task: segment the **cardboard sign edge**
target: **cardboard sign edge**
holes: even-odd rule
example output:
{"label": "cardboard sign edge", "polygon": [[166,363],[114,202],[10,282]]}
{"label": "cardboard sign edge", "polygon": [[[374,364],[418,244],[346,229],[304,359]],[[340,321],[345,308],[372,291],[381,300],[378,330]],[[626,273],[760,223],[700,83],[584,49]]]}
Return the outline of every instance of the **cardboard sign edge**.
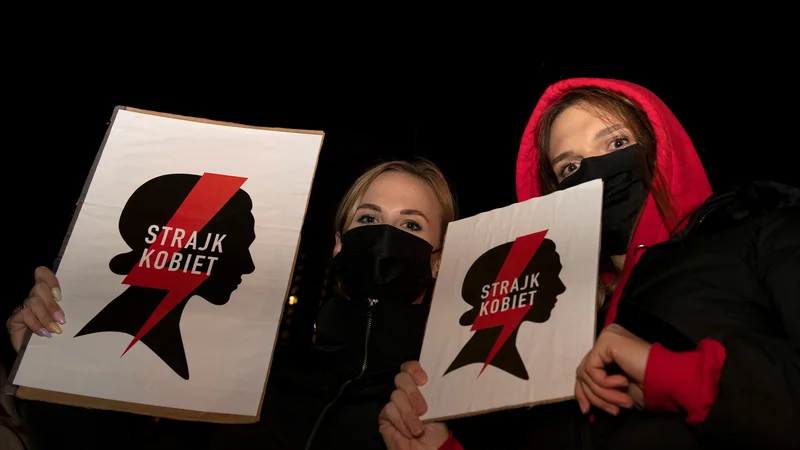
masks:
{"label": "cardboard sign edge", "polygon": [[422,419],[421,422],[425,424],[430,423],[448,421],[491,413],[500,411],[530,407],[548,404],[560,403],[574,399],[574,395],[563,397],[553,399],[549,399],[535,402],[530,402],[494,408],[478,411],[473,411],[460,414],[454,414],[435,417]]}

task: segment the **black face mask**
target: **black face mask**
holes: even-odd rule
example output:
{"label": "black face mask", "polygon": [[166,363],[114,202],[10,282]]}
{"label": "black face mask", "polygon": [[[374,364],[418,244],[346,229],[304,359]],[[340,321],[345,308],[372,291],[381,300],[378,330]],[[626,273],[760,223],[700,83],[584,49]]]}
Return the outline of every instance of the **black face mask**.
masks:
{"label": "black face mask", "polygon": [[583,159],[578,170],[558,184],[557,189],[562,190],[596,179],[602,179],[604,183],[602,219],[601,252],[607,255],[625,255],[627,250],[634,224],[648,192],[642,178],[642,164],[641,160],[642,150],[639,145],[633,145],[602,156]]}
{"label": "black face mask", "polygon": [[428,288],[432,286],[434,280],[431,270],[431,257],[434,248],[423,239],[390,225],[369,225],[351,229],[342,236],[342,248],[333,260],[347,294],[358,299],[374,299],[412,303]]}

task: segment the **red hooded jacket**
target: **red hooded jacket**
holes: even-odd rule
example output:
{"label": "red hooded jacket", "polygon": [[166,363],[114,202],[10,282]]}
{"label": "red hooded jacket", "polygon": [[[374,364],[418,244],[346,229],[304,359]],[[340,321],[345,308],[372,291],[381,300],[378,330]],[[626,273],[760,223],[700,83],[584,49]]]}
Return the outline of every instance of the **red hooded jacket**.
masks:
{"label": "red hooded jacket", "polygon": [[[675,116],[657,96],[643,87],[624,81],[606,79],[576,78],[561,81],[549,87],[539,101],[524,132],[517,160],[516,181],[518,201],[524,201],[542,195],[537,176],[538,164],[535,130],[543,113],[571,90],[584,87],[604,88],[623,95],[638,104],[645,112],[655,132],[657,159],[656,164],[669,190],[668,198],[678,220],[688,216],[712,194],[707,176],[691,140]],[[717,384],[725,356],[725,349],[718,341],[703,340],[695,351],[678,353],[667,350],[656,342],[653,346],[648,359],[644,383],[645,404],[649,410],[658,411],[684,412],[691,423],[703,422],[718,391]],[[633,267],[647,248],[669,239],[678,229],[670,230],[659,212],[654,197],[649,195],[640,220],[633,234],[621,276],[611,299],[604,326],[613,323],[622,291]],[[451,434],[440,450],[458,450],[463,448]]]}

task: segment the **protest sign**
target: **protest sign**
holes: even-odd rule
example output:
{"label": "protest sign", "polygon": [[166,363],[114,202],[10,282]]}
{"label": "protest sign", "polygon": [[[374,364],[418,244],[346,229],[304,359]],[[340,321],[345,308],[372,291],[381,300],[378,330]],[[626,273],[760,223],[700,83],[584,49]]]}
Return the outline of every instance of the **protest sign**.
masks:
{"label": "protest sign", "polygon": [[430,421],[467,416],[503,409],[572,399],[577,366],[593,345],[595,333],[603,181],[595,180],[572,188],[463,219],[449,224],[419,362],[428,374],[428,381],[421,390],[429,406],[422,420]]}
{"label": "protest sign", "polygon": [[54,270],[60,283],[66,322],[50,339],[29,334],[20,352],[11,377],[14,394],[22,398],[180,419],[219,422],[253,422],[257,420],[300,238],[300,232],[323,138],[323,132],[260,128],[118,107],[85,185]]}

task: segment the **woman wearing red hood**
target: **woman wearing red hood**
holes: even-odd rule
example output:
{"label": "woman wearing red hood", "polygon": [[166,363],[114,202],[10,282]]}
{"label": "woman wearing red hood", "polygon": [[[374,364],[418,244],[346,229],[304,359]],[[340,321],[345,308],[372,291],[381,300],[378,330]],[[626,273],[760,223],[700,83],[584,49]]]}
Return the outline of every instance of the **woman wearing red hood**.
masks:
{"label": "woman wearing red hood", "polygon": [[664,103],[649,90],[625,81],[580,78],[561,81],[547,89],[534,111],[523,136],[517,164],[517,191],[520,202],[598,178],[605,180],[601,248],[600,333],[594,347],[578,368],[575,392],[578,408],[571,402],[498,412],[444,423],[422,424],[419,419],[427,407],[417,387],[425,383],[426,374],[416,362],[407,363],[396,379],[397,389],[379,417],[381,432],[389,449],[461,449],[461,441],[466,449],[727,448],[800,448],[800,249],[800,190],[768,182],[752,183],[714,197],[699,158],[685,130]]}

